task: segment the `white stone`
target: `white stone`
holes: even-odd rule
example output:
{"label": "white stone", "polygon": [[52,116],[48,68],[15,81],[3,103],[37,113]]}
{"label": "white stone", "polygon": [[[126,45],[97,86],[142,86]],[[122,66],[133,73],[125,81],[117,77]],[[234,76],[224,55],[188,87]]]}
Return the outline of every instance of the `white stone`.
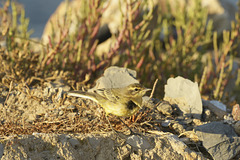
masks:
{"label": "white stone", "polygon": [[118,88],[125,87],[131,84],[135,83],[139,83],[138,79],[137,81],[136,78],[136,71],[126,68],[114,66],[110,66],[112,67],[107,68],[104,72],[103,76],[99,78],[96,82],[96,86],[90,90],[89,91],[96,89],[107,88]]}
{"label": "white stone", "polygon": [[199,90],[198,85],[196,82],[194,83],[191,81],[182,77],[179,76],[175,78],[169,78],[167,82],[167,85],[165,85],[165,93],[164,100],[169,101],[170,104],[177,104],[177,105],[182,112],[186,114],[191,115],[196,118],[200,118],[202,113],[202,102]]}

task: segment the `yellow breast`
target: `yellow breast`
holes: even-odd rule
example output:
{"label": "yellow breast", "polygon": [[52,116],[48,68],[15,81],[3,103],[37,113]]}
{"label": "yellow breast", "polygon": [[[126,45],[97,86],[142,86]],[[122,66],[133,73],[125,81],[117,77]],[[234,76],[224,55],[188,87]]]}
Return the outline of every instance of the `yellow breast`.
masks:
{"label": "yellow breast", "polygon": [[119,103],[107,102],[109,103],[101,104],[101,105],[104,109],[107,115],[110,114],[111,114],[121,117],[128,117],[132,115],[137,112],[140,108],[139,106],[129,106],[126,104]]}

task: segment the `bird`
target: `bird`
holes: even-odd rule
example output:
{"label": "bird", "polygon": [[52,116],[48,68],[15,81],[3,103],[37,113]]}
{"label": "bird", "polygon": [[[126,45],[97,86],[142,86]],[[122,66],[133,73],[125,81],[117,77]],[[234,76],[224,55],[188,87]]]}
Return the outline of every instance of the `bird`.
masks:
{"label": "bird", "polygon": [[136,113],[141,107],[142,109],[142,98],[145,94],[146,92],[152,90],[150,89],[145,87],[139,83],[134,83],[125,87],[117,88],[108,88],[96,89],[91,92],[77,91],[71,91],[67,93],[68,96],[72,96],[77,97],[89,99],[97,103],[104,109],[106,116],[106,118],[111,127],[113,131],[116,131],[112,126],[110,122],[107,117],[110,114],[117,116],[126,127],[133,133],[133,131],[119,118],[122,117],[129,117]]}

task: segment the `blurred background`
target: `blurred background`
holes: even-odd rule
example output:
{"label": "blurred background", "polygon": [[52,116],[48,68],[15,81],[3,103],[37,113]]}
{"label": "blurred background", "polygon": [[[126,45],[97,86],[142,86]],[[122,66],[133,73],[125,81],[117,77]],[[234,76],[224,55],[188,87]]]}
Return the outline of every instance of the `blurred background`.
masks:
{"label": "blurred background", "polygon": [[63,0],[42,0],[38,1],[28,0],[18,0],[18,2],[24,5],[25,12],[26,14],[26,18],[30,18],[29,29],[34,29],[34,33],[30,36],[32,37],[36,37],[40,38],[42,34],[44,27],[52,13],[54,13],[54,12],[58,6]]}
{"label": "blurred background", "polygon": [[[64,0],[39,1],[23,0],[8,0],[3,6],[1,14],[2,20],[1,28],[2,32],[2,42],[7,56],[3,58],[8,66],[2,71],[20,82],[26,81],[31,86],[43,81],[36,80],[36,76],[44,79],[54,76],[60,71],[64,73],[58,74],[74,88],[89,85],[93,86],[96,79],[100,77],[105,69],[110,66],[119,66],[133,69],[137,71],[138,77],[146,87],[151,87],[153,82],[158,78],[161,84],[165,84],[170,77],[182,76],[198,83],[201,94],[206,95],[206,99],[216,99],[235,103],[235,98],[238,100],[240,87],[240,71],[239,67],[240,45],[240,17],[236,16],[239,11],[238,0],[197,0],[193,1],[179,0],[130,1],[120,0],[108,0],[104,1],[94,0],[80,0],[66,1],[59,6]],[[163,97],[164,85],[160,85],[156,92],[159,97]],[[8,68],[13,68],[17,71],[9,72]]]}

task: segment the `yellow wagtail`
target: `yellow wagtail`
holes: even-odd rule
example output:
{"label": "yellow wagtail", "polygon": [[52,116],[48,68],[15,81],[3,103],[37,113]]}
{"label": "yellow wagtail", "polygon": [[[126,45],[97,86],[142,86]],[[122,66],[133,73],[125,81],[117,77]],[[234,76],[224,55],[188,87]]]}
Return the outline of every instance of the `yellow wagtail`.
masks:
{"label": "yellow wagtail", "polygon": [[[122,88],[115,88],[97,89],[92,92],[74,91],[72,91],[68,92],[68,95],[78,97],[90,99],[95,102],[101,105],[104,110],[105,110],[106,116],[107,119],[112,129],[115,131],[112,127],[110,122],[107,117],[109,113],[117,116],[120,117],[128,117],[132,115],[138,111],[141,107],[142,103],[142,98],[145,93],[151,89],[146,88],[142,86],[142,85],[138,83],[134,83]],[[125,126],[127,126],[130,130],[133,133],[131,129],[119,118]]]}

